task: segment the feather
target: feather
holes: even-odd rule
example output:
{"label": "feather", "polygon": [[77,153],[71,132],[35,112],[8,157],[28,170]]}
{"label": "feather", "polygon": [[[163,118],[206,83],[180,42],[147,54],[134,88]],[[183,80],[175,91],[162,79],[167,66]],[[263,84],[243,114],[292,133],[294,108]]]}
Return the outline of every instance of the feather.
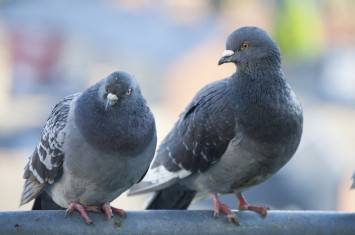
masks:
{"label": "feather", "polygon": [[62,148],[65,140],[65,129],[72,101],[80,94],[75,94],[66,97],[57,104],[52,111],[51,114],[47,120],[45,127],[43,128],[41,138],[33,154],[29,158],[29,160],[25,168],[25,171],[23,177],[27,180],[25,181],[20,206],[30,201],[40,194],[47,184],[52,184],[60,171],[64,157],[64,153]]}

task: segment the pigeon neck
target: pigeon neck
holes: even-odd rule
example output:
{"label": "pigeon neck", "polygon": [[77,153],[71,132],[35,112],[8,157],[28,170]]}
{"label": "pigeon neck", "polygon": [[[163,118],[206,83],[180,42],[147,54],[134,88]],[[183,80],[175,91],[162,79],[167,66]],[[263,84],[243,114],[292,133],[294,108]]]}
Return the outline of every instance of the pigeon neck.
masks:
{"label": "pigeon neck", "polygon": [[281,63],[278,57],[268,57],[256,61],[248,62],[242,64],[238,64],[236,73],[238,73],[246,75],[249,77],[253,78],[264,77],[269,74],[271,75],[276,74],[280,74],[281,72]]}

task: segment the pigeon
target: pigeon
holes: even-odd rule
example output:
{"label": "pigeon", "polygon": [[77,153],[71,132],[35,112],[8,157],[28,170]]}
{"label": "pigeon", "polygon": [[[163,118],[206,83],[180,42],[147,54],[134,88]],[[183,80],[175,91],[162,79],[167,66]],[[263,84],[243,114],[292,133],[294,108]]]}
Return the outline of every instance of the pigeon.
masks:
{"label": "pigeon", "polygon": [[[61,208],[67,208],[67,215],[77,210],[88,225],[93,221],[88,216],[88,211],[103,212],[109,220],[114,214],[125,215],[124,210],[116,208],[110,206],[110,202],[140,180],[145,175],[154,156],[157,141],[154,117],[141,93],[138,83],[133,76],[125,72],[119,71],[111,74],[83,92],[67,96],[54,107],[43,129],[40,140],[33,153],[29,158],[24,174],[25,183],[20,204],[22,205],[29,202],[39,196],[51,199],[55,205]],[[46,204],[36,201],[34,207]]]}
{"label": "pigeon", "polygon": [[213,200],[215,217],[221,212],[227,215],[228,219],[234,223],[239,224],[237,217],[228,206],[222,203],[219,198],[219,194],[235,193],[241,210],[252,210],[266,217],[268,207],[249,204],[241,193],[248,188],[264,181],[274,174],[291,159],[299,145],[302,133],[303,123],[303,114],[302,108],[293,91],[285,79],[281,66],[281,58],[279,48],[269,35],[262,29],[255,27],[242,27],[231,33],[227,39],[226,48],[218,64],[233,63],[237,66],[237,71],[228,78],[210,83],[201,89],[182,113],[173,128],[163,140],[145,178],[130,189],[129,195],[151,192],[155,192],[154,196],[148,205],[146,209],[186,209],[197,192],[211,194]]}
{"label": "pigeon", "polygon": [[61,207],[54,202],[48,194],[44,191],[37,196],[36,197],[32,206],[32,210],[65,210],[65,208]]}

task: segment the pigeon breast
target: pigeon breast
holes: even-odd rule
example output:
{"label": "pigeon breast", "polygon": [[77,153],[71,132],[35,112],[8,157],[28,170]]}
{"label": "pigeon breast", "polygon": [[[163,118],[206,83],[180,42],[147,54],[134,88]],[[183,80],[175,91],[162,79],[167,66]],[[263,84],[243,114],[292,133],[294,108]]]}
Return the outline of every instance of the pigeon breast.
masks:
{"label": "pigeon breast", "polygon": [[85,140],[90,144],[103,152],[110,153],[118,152],[124,154],[128,154],[133,155],[141,153],[147,146],[149,144],[155,133],[155,125],[154,118],[143,97],[139,95],[135,96],[123,101],[111,110],[105,111],[101,102],[96,98],[98,90],[95,87],[82,95],[78,100],[78,104],[75,108],[75,122]]}

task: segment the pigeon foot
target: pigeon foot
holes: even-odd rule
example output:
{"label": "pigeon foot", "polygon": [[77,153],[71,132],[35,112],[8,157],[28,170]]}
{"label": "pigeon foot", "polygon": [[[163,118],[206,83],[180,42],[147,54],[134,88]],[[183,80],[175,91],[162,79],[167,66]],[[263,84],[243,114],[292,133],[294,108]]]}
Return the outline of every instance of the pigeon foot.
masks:
{"label": "pigeon foot", "polygon": [[69,206],[66,211],[66,215],[71,215],[74,211],[78,211],[80,215],[83,219],[86,224],[92,224],[93,222],[89,217],[87,212],[103,213],[105,214],[107,219],[111,219],[114,213],[124,217],[126,216],[126,212],[122,209],[115,208],[110,206],[110,203],[105,203],[101,205],[103,206],[87,205],[83,205],[79,203],[73,202],[69,204]]}
{"label": "pigeon foot", "polygon": [[126,215],[126,212],[122,209],[117,208],[110,206],[110,203],[108,202],[106,203],[104,203],[101,208],[105,215],[106,215],[107,219],[111,219],[113,215],[113,214],[117,214],[123,217],[127,216]]}
{"label": "pigeon foot", "polygon": [[239,210],[248,210],[253,211],[259,214],[263,217],[266,217],[267,213],[267,209],[268,211],[270,208],[266,206],[254,205],[248,203],[244,197],[239,191],[236,195],[239,201]]}
{"label": "pigeon foot", "polygon": [[227,215],[228,221],[233,223],[237,225],[240,225],[239,221],[236,215],[230,209],[227,205],[221,202],[218,195],[217,194],[213,194],[212,199],[213,199],[214,209],[214,214],[213,212],[214,217],[217,217],[219,214],[221,212]]}
{"label": "pigeon foot", "polygon": [[66,211],[66,216],[72,214],[74,211],[78,211],[80,215],[83,219],[86,224],[91,224],[93,223],[89,216],[88,215],[86,207],[80,204],[80,203],[73,202],[71,203],[70,203]]}

